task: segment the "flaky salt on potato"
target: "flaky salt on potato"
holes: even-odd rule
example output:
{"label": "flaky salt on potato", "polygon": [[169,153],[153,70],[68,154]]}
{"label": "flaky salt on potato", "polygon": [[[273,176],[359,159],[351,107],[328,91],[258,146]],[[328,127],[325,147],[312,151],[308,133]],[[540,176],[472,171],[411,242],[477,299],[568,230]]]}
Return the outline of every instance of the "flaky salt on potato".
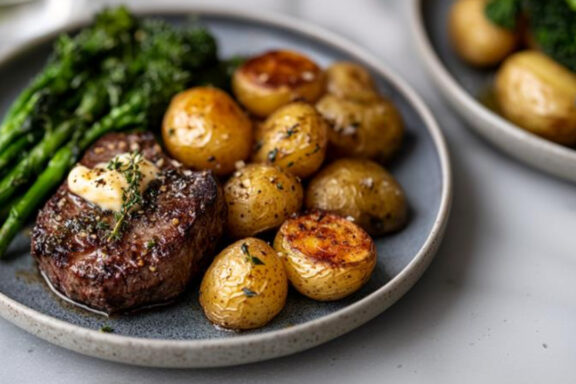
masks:
{"label": "flaky salt on potato", "polygon": [[313,299],[321,301],[331,301],[340,299],[349,295],[361,288],[369,279],[375,267],[377,257],[374,243],[370,236],[360,227],[352,222],[336,214],[320,212],[315,212],[287,220],[282,226],[276,236],[274,243],[274,247],[283,261],[290,283],[302,294]]}
{"label": "flaky salt on potato", "polygon": [[232,81],[232,87],[236,97],[244,107],[253,114],[260,117],[266,117],[282,106],[296,100],[301,100],[313,103],[323,94],[325,88],[323,71],[316,63],[306,56],[297,52],[286,50],[277,50],[268,52],[251,58],[235,71]]}
{"label": "flaky salt on potato", "polygon": [[262,327],[275,317],[284,307],[287,295],[288,285],[285,269],[275,250],[264,241],[254,238],[247,238],[233,243],[218,254],[204,276],[200,289],[200,303],[207,318],[216,325],[226,328],[238,330],[244,330]]}

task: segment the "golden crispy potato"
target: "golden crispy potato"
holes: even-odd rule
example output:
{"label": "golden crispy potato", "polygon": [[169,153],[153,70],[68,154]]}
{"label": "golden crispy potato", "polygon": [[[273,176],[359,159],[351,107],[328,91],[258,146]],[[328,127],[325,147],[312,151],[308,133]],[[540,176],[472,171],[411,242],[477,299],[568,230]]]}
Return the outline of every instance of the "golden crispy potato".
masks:
{"label": "golden crispy potato", "polygon": [[354,100],[364,102],[373,100],[379,98],[373,79],[368,71],[363,67],[355,63],[349,62],[336,62],[326,69],[326,74],[327,92],[333,95],[341,98]]}
{"label": "golden crispy potato", "polygon": [[216,325],[227,328],[239,330],[253,329],[263,326],[275,317],[283,308],[286,301],[288,285],[286,273],[281,261],[274,249],[262,240],[251,238],[247,238],[236,242],[226,248],[216,257],[204,276],[201,284],[199,301],[207,318]]}
{"label": "golden crispy potato", "polygon": [[365,231],[355,224],[335,214],[316,212],[288,220],[283,224],[275,238],[274,247],[279,253],[284,263],[289,280],[300,293],[315,300],[326,301],[337,300],[349,295],[357,290],[368,281],[376,264],[376,251],[373,241]]}
{"label": "golden crispy potato", "polygon": [[224,187],[225,196],[228,207],[228,231],[230,236],[237,238],[253,235],[280,226],[284,220],[294,213],[299,211],[302,205],[303,197],[303,189],[297,178],[277,167],[264,164],[250,164],[235,173],[227,182]]}
{"label": "golden crispy potato", "polygon": [[324,74],[320,67],[310,59],[302,54],[286,50],[278,51],[271,51],[252,58],[235,71],[232,81],[232,86],[237,99],[252,113],[261,117],[266,117],[280,107],[292,101],[299,100],[314,102],[324,93]]}
{"label": "golden crispy potato", "polygon": [[502,114],[508,119],[523,128],[547,139],[565,145],[576,145],[576,74],[570,71],[545,55],[536,51],[523,51],[510,56],[502,65],[497,74],[495,84],[497,100]]}
{"label": "golden crispy potato", "polygon": [[302,102],[295,102],[282,107],[275,112],[262,124],[257,127],[255,135],[257,146],[252,159],[256,162],[272,164],[278,166],[299,177],[305,178],[317,171],[324,161],[327,145],[327,124],[314,107]]}
{"label": "golden crispy potato", "polygon": [[225,175],[231,173],[235,168],[235,162],[247,159],[251,152],[252,140],[252,129],[250,120],[231,97],[223,91],[212,87],[196,87],[177,94],[172,100],[163,120],[162,129],[163,140],[170,155],[187,166],[197,169],[211,169],[218,175]]}
{"label": "golden crispy potato", "polygon": [[383,98],[379,98],[369,102],[359,102],[330,95],[326,95],[319,100],[316,106],[318,110],[328,123],[329,127],[328,134],[330,149],[336,157],[362,157],[374,159],[380,161],[387,161],[397,152],[401,145],[404,131],[401,115],[391,102]]}
{"label": "golden crispy potato", "polygon": [[449,18],[449,35],[456,51],[461,58],[472,65],[479,66],[491,66],[498,63],[511,53],[516,47],[518,39],[517,33],[510,31],[499,26],[490,21],[485,15],[484,9],[488,0],[459,0],[451,7]]}
{"label": "golden crispy potato", "polygon": [[362,159],[340,159],[322,169],[310,182],[307,189],[305,202],[307,209],[319,209],[334,212],[345,217],[350,217],[372,235],[377,236],[397,230],[405,225],[407,218],[407,207],[404,192],[393,176],[377,163]]}

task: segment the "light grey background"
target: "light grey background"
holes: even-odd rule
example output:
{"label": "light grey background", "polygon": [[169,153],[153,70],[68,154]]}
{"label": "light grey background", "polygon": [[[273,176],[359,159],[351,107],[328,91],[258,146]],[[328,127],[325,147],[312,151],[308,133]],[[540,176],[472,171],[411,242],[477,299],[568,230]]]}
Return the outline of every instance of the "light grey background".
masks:
{"label": "light grey background", "polygon": [[[499,153],[465,127],[435,90],[418,58],[408,24],[408,0],[311,0],[289,1],[257,0],[219,0],[194,3],[272,10],[294,15],[346,36],[373,52],[409,81],[431,107],[446,135],[452,155],[455,193],[454,208],[444,243],[430,269],[412,291],[388,311],[359,329],[325,345],[297,355],[247,366],[205,370],[161,370],[140,368],[105,362],[66,351],[27,334],[6,321],[0,320],[0,383],[157,383],[161,382],[236,383],[524,383],[576,383],[576,186],[534,171]],[[90,10],[103,1],[50,0],[15,8],[0,9],[0,50],[62,22],[72,15]]]}

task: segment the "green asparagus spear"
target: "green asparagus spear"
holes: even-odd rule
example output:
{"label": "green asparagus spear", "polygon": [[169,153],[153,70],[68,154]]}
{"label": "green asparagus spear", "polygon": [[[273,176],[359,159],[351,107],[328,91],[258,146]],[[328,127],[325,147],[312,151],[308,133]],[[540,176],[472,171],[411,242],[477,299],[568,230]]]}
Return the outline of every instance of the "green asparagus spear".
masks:
{"label": "green asparagus spear", "polygon": [[22,155],[26,149],[36,142],[40,138],[39,131],[35,131],[23,136],[18,139],[12,144],[2,152],[0,152],[0,176],[4,174],[10,162]]}
{"label": "green asparagus spear", "polygon": [[61,124],[52,132],[46,135],[32,150],[27,157],[23,158],[0,182],[0,205],[6,204],[10,198],[14,195],[19,188],[29,182],[31,177],[44,166],[46,162],[58,148],[70,138],[73,132],[74,127],[71,121],[66,121]]}
{"label": "green asparagus spear", "polygon": [[12,206],[7,219],[0,229],[0,258],[5,252],[12,240],[25,223],[28,218],[32,215],[37,208],[38,204],[58,185],[72,163],[73,157],[73,151],[70,144],[60,149],[49,162],[47,168],[38,178],[31,188],[29,188],[23,197],[18,200],[16,204]]}
{"label": "green asparagus spear", "polygon": [[26,103],[19,107],[17,112],[14,112],[2,127],[0,135],[0,153],[2,153],[14,140],[16,138],[25,132],[20,129],[36,105],[36,104],[40,97],[39,92],[28,99]]}

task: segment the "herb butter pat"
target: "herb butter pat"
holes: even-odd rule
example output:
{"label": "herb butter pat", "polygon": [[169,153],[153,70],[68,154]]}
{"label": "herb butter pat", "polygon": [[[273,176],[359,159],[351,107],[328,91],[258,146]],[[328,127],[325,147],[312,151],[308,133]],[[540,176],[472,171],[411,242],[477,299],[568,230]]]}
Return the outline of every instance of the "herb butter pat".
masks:
{"label": "herb butter pat", "polygon": [[[69,174],[68,179],[68,186],[70,191],[105,210],[120,211],[123,203],[123,192],[129,188],[129,183],[123,171],[130,163],[131,153],[123,153],[115,157],[108,163],[100,163],[91,169],[79,164],[74,167]],[[158,177],[159,169],[151,162],[140,156],[137,164],[141,177],[139,187],[141,193],[145,190],[150,182]]]}

